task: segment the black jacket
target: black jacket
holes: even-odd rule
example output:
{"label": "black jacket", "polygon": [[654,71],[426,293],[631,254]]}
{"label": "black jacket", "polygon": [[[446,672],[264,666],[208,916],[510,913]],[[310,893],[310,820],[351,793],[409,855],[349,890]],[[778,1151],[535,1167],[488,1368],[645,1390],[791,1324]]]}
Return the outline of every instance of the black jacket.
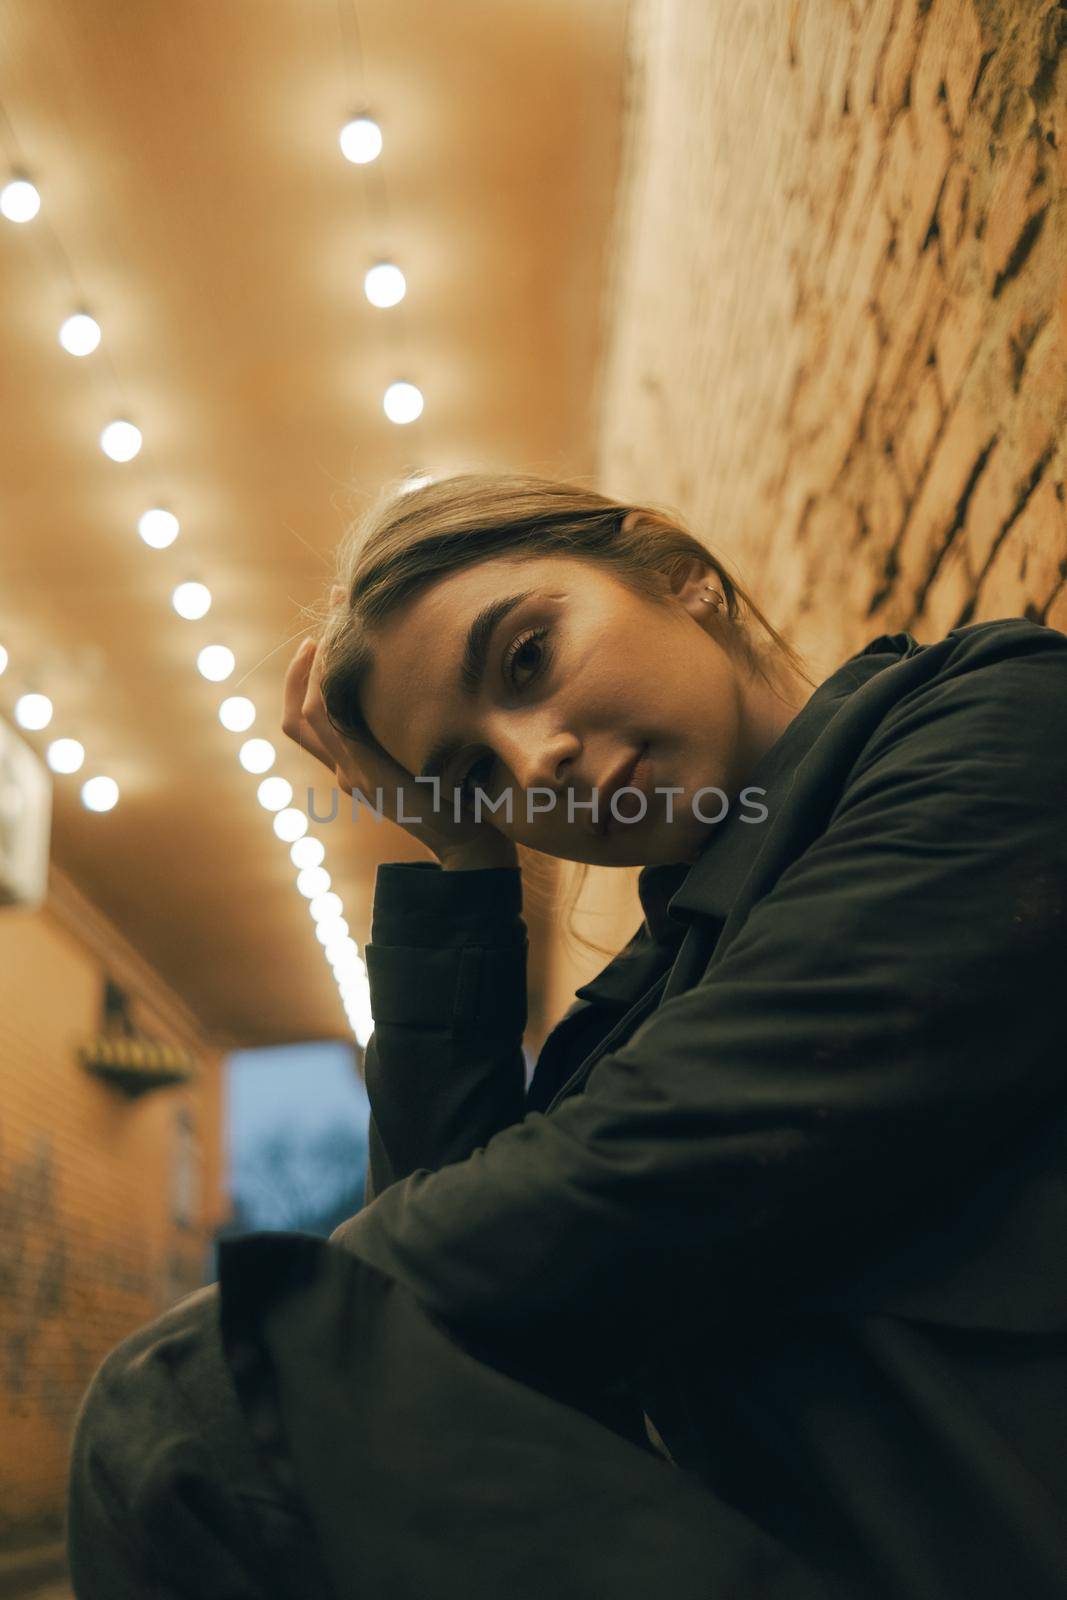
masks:
{"label": "black jacket", "polygon": [[[1058,987],[1067,968],[1067,636],[1012,618],[956,630],[928,647],[904,633],[876,638],[823,683],[749,779],[766,790],[767,822],[733,809],[692,868],[647,868],[639,881],[646,921],[549,1035],[524,1094],[525,938],[517,870],[446,874],[424,863],[380,867],[367,957],[376,1025],[365,1064],[373,1112],[368,1205],[326,1241],[274,1234],[227,1242],[219,1261],[226,1354],[252,1437],[314,1532],[339,1599],[544,1593],[635,1600],[657,1588],[674,1600],[977,1600],[1059,1600],[1067,1583],[1067,1097]],[[73,1505],[89,1507],[107,1472],[92,1463],[92,1408],[79,1436]],[[647,1414],[681,1472],[640,1446]]]}
{"label": "black jacket", "polygon": [[517,870],[445,874],[430,863],[380,867],[368,960],[376,1025],[366,1061],[373,1116],[369,1206],[335,1232],[333,1241],[390,1275],[483,1355],[606,1417],[621,1394],[649,1415],[673,1456],[726,1503],[813,1565],[841,1595],[952,1600],[1005,1593],[1048,1600],[1067,1591],[1067,1090],[1060,987],[1067,972],[1067,636],[1019,618],[966,626],[925,647],[906,633],[877,637],[822,684],[749,779],[767,790],[765,824],[734,807],[693,867],[644,869],[645,923],[548,1037],[523,1100],[524,941]]}

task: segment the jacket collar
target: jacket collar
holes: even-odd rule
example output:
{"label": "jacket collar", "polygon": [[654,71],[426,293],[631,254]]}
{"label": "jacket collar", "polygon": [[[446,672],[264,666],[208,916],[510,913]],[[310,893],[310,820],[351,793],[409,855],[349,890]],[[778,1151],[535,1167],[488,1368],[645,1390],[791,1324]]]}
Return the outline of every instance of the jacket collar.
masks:
{"label": "jacket collar", "polygon": [[766,822],[752,821],[752,806],[733,805],[717,826],[695,862],[649,865],[640,871],[637,886],[645,920],[626,946],[598,973],[575,991],[579,998],[607,1004],[628,1004],[668,966],[688,927],[693,922],[725,924],[729,911],[761,848],[768,824],[787,799],[797,770],[850,695],[880,671],[923,648],[909,632],[879,635],[846,661],[819,686],[754,769],[746,787],[766,790],[752,801],[768,808]]}

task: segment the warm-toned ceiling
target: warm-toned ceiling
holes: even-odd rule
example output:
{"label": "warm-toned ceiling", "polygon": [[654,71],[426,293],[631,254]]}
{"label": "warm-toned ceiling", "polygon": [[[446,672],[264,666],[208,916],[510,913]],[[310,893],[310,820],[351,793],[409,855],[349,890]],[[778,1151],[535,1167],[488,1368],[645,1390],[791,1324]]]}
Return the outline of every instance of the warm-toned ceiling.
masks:
{"label": "warm-toned ceiling", "polygon": [[[39,750],[65,732],[86,745],[86,769],[56,780],[52,856],[225,1042],[257,1043],[343,1035],[347,1023],[288,859],[215,711],[239,679],[299,796],[321,771],[277,730],[281,684],[301,606],[319,598],[346,511],[405,468],[525,470],[568,476],[592,472],[602,290],[620,154],[626,17],[625,0],[449,0],[8,0],[0,6],[0,135],[7,166],[24,165],[44,197],[39,217],[22,227],[0,220],[0,638],[11,658],[0,684],[0,715],[26,687],[49,693],[57,710],[48,732],[23,735]],[[420,855],[391,825],[327,830],[327,861],[358,941],[365,941],[376,861]],[[360,58],[367,99],[386,141],[373,167],[351,166],[338,151],[338,128],[360,106]],[[384,256],[403,267],[409,294],[395,311],[373,309],[361,291],[365,268]],[[104,343],[81,361],[60,349],[55,331],[81,297],[102,326]],[[99,430],[116,415],[130,417],[145,435],[141,456],[118,466],[99,451]],[[385,420],[380,397],[397,377],[416,383],[426,396],[423,417],[406,428]],[[177,512],[183,532],[169,550],[151,551],[136,535],[139,513],[157,503]],[[215,604],[201,623],[180,621],[169,606],[173,585],[191,576],[209,584]],[[116,777],[122,797],[111,813],[91,814],[79,802],[80,782],[94,769]],[[230,685],[209,685],[194,668],[200,646],[226,642],[239,661]]]}

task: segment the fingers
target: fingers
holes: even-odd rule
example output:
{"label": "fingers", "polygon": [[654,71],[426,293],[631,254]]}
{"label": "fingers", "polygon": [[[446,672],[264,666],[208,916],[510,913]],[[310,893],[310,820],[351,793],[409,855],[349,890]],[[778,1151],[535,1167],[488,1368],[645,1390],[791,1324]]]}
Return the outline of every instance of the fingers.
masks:
{"label": "fingers", "polygon": [[333,748],[337,737],[327,715],[321,692],[321,658],[316,647],[310,654],[305,681],[305,691],[301,709],[301,716],[319,736],[323,743]]}
{"label": "fingers", "polygon": [[347,743],[330,723],[321,694],[321,665],[316,640],[309,638],[303,642],[293,658],[285,678],[282,727],[287,736],[323,763],[334,775],[341,790],[351,798],[355,786],[366,787],[366,782],[361,769],[355,766],[350,758]]}
{"label": "fingers", "polygon": [[309,724],[302,711],[308,691],[308,679],[317,648],[316,641],[310,637],[304,641],[292,659],[284,682],[282,729],[287,736],[322,762],[333,772],[336,765],[336,757],[317,728]]}
{"label": "fingers", "polygon": [[286,673],[283,690],[282,729],[290,738],[298,739],[301,721],[301,707],[304,699],[312,657],[316,648],[316,640],[307,637],[302,643],[292,658]]}

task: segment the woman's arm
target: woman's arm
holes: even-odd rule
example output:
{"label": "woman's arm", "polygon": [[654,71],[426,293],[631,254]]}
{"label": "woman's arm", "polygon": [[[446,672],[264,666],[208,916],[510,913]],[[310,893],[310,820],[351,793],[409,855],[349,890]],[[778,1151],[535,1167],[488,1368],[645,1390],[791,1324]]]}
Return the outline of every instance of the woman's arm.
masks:
{"label": "woman's arm", "polygon": [[522,1040],[527,1020],[527,931],[521,915],[521,875],[517,866],[448,872],[433,862],[382,864],[377,872],[371,938],[365,951],[375,1027],[367,1046],[364,1069],[371,1109],[366,1200],[418,1169],[435,1169],[463,1159],[524,1113],[525,1071]]}
{"label": "woman's arm", "polygon": [[415,1172],[334,1233],[334,1240],[408,1285],[432,1314],[506,1344],[557,1345],[569,1362],[606,1360],[644,1316],[731,1320],[765,1296],[775,1302],[851,1272],[880,1245],[915,1232],[931,1200],[960,1195],[1010,1154],[1011,1144],[1066,1101],[1059,1002],[1067,962],[1067,642],[1057,635],[1035,651],[936,681],[902,698],[868,744],[823,835],[782,875],[705,981],[661,1006],[622,1048],[596,1063],[584,1093],[499,1133],[467,1160],[438,1173]]}
{"label": "woman's arm", "polygon": [[[514,845],[487,823],[474,821],[469,805],[457,823],[448,806],[434,808],[416,779],[383,751],[342,737],[329,720],[320,689],[321,662],[314,639],[307,639],[292,658],[284,685],[282,727],[286,734],[334,773],[344,794],[374,794],[387,815],[438,858],[437,862],[396,863],[378,869],[371,940],[366,953],[374,1028],[364,1059],[371,1106],[366,1200],[416,1168],[434,1168],[460,1159],[522,1113],[525,1083],[521,1041],[526,1022],[526,930],[521,918],[521,879]],[[331,604],[343,601],[343,589],[333,586]]]}

